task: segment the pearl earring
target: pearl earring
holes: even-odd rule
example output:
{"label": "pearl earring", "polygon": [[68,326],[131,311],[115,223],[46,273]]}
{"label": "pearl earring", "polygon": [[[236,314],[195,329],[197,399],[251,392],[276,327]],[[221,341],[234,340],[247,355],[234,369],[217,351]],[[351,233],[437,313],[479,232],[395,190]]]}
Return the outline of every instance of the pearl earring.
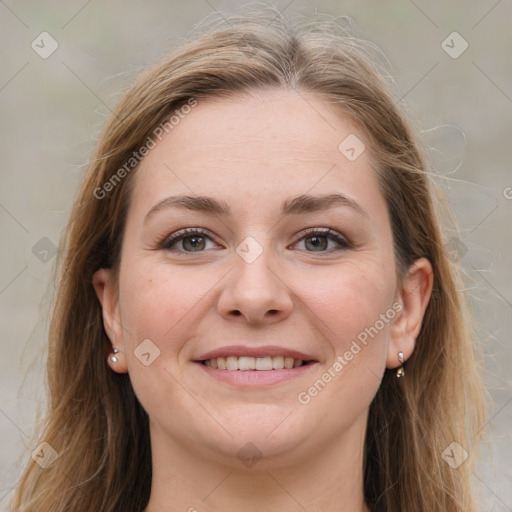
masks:
{"label": "pearl earring", "polygon": [[[117,363],[118,361],[118,357],[114,356],[116,355],[112,355],[109,357],[109,361],[113,363]],[[115,354],[119,353],[119,349],[115,348],[114,348],[112,352]]]}
{"label": "pearl earring", "polygon": [[396,375],[398,379],[399,378],[403,377],[405,372],[403,366],[403,361],[404,363],[403,356],[403,352],[398,352],[398,358],[401,365],[396,371]]}

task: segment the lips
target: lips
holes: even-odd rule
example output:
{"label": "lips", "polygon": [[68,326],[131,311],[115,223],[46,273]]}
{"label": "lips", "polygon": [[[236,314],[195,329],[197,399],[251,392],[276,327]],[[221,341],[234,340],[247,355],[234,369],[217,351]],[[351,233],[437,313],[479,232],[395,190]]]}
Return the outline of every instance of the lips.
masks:
{"label": "lips", "polygon": [[195,361],[200,362],[220,358],[234,357],[238,358],[242,357],[257,358],[275,357],[292,358],[295,360],[301,360],[305,362],[318,362],[313,355],[283,347],[272,345],[260,346],[232,345],[218,348],[200,355]]}
{"label": "lips", "polygon": [[215,380],[227,383],[242,388],[263,388],[299,378],[314,371],[318,360],[308,353],[274,345],[258,346],[234,345],[222,347],[205,353],[195,360],[199,367]]}
{"label": "lips", "polygon": [[[214,380],[240,388],[252,389],[265,388],[297,379],[306,379],[308,375],[311,381],[319,362],[307,354],[278,347],[273,347],[270,351],[268,346],[249,349],[242,347],[225,347],[202,355],[205,359],[196,360],[194,363],[198,370],[205,373]],[[250,353],[259,355],[271,353],[298,355],[307,359],[302,359],[289,357],[264,355],[260,357],[230,355],[225,357],[211,357],[217,354],[245,354]]]}

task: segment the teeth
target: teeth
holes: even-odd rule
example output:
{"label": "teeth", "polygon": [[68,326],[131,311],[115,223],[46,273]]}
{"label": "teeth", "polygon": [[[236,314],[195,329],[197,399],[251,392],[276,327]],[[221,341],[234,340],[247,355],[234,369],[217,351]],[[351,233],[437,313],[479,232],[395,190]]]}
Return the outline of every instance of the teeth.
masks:
{"label": "teeth", "polygon": [[238,358],[236,357],[231,356],[226,358],[227,362],[227,370],[238,370]]}
{"label": "teeth", "polygon": [[256,369],[259,370],[272,370],[273,368],[273,362],[271,357],[264,357],[260,358],[256,358]]}
{"label": "teeth", "polygon": [[256,359],[252,357],[242,357],[238,358],[238,368],[236,369],[243,370],[249,370],[262,369],[257,367]]}
{"label": "teeth", "polygon": [[229,357],[220,357],[204,361],[205,365],[214,369],[228,370],[232,371],[237,370],[243,371],[254,370],[264,370],[262,371],[285,369],[290,369],[302,366],[304,364],[303,360],[290,357],[277,356],[275,357],[249,357],[245,356],[237,357],[231,356]]}
{"label": "teeth", "polygon": [[280,356],[279,356],[272,358],[272,365],[273,369],[279,369],[284,368],[284,357]]}

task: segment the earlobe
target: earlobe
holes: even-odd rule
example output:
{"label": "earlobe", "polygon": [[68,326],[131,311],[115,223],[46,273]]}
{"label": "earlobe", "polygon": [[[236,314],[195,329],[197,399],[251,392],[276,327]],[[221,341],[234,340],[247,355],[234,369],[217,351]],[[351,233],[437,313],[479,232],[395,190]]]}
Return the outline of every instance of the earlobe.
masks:
{"label": "earlobe", "polygon": [[398,353],[402,351],[404,362],[409,358],[414,350],[416,339],[420,332],[425,312],[431,296],[433,284],[433,273],[431,263],[425,258],[420,258],[410,267],[399,291],[398,301],[401,306],[400,313],[392,326],[390,343],[388,348],[387,363],[387,368],[396,368],[400,366]]}
{"label": "earlobe", "polygon": [[101,306],[104,329],[110,341],[113,348],[112,352],[108,357],[107,361],[112,370],[119,373],[127,373],[126,360],[124,355],[118,347],[123,347],[124,343],[122,333],[122,328],[117,289],[115,277],[111,269],[100,269],[93,274],[93,286]]}

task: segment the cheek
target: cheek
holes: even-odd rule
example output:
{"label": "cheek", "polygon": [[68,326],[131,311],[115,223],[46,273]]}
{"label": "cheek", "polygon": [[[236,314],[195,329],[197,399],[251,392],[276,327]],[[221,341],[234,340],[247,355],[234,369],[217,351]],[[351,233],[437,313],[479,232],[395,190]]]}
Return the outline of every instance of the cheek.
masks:
{"label": "cheek", "polygon": [[181,278],[179,269],[173,271],[171,276],[168,268],[155,263],[149,264],[134,264],[127,260],[124,275],[121,271],[120,295],[121,299],[120,306],[123,323],[125,330],[125,342],[132,346],[147,338],[151,339],[163,349],[162,340],[166,340],[165,346],[166,350],[179,347],[169,347],[169,342],[176,337],[170,334],[176,329],[180,322],[193,308],[202,294],[202,290],[195,281],[192,287],[190,281]]}
{"label": "cheek", "polygon": [[[344,353],[350,346],[352,341],[358,339],[364,343],[366,333],[367,341],[371,340],[373,345],[377,345],[376,341],[387,339],[392,319],[385,315],[390,312],[394,295],[393,276],[391,272],[386,272],[380,265],[348,264],[340,265],[334,272],[332,268],[323,270],[303,279],[303,292],[304,300],[323,322],[319,324],[324,326],[323,332],[330,341],[336,354]],[[380,343],[380,349],[385,351],[386,343]]]}
{"label": "cheek", "polygon": [[317,324],[325,326],[324,331],[331,345],[331,358],[325,362],[322,374],[297,396],[298,401],[312,417],[319,415],[325,420],[322,427],[324,436],[334,435],[342,425],[347,427],[368,408],[380,385],[382,375],[385,369],[389,335],[395,312],[392,308],[394,293],[394,284],[392,271],[387,273],[378,265],[349,265],[334,272],[322,279],[318,274],[314,280],[310,277],[304,290],[309,290],[307,302],[318,316]]}
{"label": "cheek", "polygon": [[[135,393],[140,401],[152,417],[158,418],[163,404],[179,403],[184,391],[179,383],[181,370],[175,363],[191,334],[191,324],[194,308],[207,291],[207,283],[201,288],[199,279],[191,285],[190,276],[183,274],[183,269],[170,267],[154,261],[139,261],[127,258],[121,271],[120,280],[121,314],[128,371]],[[189,412],[184,408],[179,420],[174,417],[166,417],[166,421],[169,425],[186,421],[185,416]]]}

